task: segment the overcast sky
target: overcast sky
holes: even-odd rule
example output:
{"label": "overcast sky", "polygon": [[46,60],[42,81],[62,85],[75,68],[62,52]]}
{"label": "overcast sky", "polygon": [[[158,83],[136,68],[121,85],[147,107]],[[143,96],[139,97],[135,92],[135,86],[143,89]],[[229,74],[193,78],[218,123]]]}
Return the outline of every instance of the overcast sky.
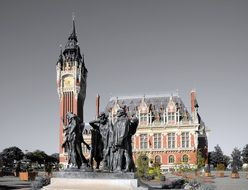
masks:
{"label": "overcast sky", "polygon": [[105,106],[110,96],[117,95],[129,95],[167,93],[177,90],[187,107],[191,106],[189,94],[192,89],[196,89],[200,113],[207,126],[211,131],[209,135],[209,145],[210,151],[218,143],[226,155],[230,154],[235,146],[242,148],[247,144],[248,125],[246,120],[248,115],[248,91],[247,87],[248,75],[248,1],[235,0],[231,1],[225,0],[192,1],[188,0],[154,1],[139,0],[88,1],[36,0],[24,1],[2,0],[0,4],[0,125],[0,150],[15,145],[24,150],[32,151],[36,149],[40,149],[50,153],[58,152],[59,102],[56,87],[56,72],[55,67],[59,54],[59,44],[64,46],[71,31],[72,19],[72,12],[75,12],[76,28],[81,49],[85,56],[85,62],[89,72],[88,79],[87,94],[85,104],[85,118],[87,122],[94,118],[95,112],[95,98],[98,92],[101,96],[101,110]]}

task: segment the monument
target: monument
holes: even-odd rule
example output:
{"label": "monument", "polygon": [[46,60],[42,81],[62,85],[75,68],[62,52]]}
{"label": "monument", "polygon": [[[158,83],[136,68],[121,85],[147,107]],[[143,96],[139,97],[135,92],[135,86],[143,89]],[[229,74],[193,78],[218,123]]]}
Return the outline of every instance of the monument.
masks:
{"label": "monument", "polygon": [[[125,107],[121,108],[117,111],[117,119],[114,123],[110,122],[106,113],[100,113],[96,120],[89,122],[92,128],[92,144],[90,148],[83,138],[84,123],[83,112],[83,106],[86,94],[86,86],[87,70],[84,64],[77,41],[74,18],[73,21],[73,29],[62,55],[62,49],[57,66],[57,80],[58,92],[60,100],[60,114],[61,118],[60,125],[60,162],[66,165],[65,169],[58,172],[54,172],[51,180],[51,184],[43,189],[101,189],[105,188],[110,189],[137,189],[137,180],[134,175],[135,166],[132,155],[132,151],[131,140],[136,131],[138,124],[138,119],[134,116],[128,118]],[[91,154],[90,160],[87,160],[82,153],[82,142],[90,150]]]}

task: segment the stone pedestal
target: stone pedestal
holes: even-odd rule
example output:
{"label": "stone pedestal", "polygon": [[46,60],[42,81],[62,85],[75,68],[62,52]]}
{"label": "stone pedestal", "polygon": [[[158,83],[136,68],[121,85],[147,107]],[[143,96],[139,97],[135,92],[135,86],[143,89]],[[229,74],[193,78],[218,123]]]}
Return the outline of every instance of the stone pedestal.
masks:
{"label": "stone pedestal", "polygon": [[51,179],[51,184],[48,186],[43,188],[43,189],[50,190],[70,190],[74,189],[75,190],[79,189],[88,190],[116,190],[114,189],[123,190],[134,190],[138,189],[138,182],[136,178],[135,180],[134,173],[118,173],[96,172],[86,172],[78,170],[76,171],[66,171],[56,172],[54,173],[52,178]]}

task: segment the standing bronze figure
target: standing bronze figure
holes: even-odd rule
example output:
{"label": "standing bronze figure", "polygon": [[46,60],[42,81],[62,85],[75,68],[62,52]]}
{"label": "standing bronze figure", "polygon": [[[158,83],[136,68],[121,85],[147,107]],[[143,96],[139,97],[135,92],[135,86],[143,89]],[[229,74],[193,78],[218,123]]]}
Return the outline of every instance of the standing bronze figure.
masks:
{"label": "standing bronze figure", "polygon": [[86,167],[88,162],[82,153],[82,143],[84,143],[88,149],[90,149],[89,145],[84,141],[82,133],[84,129],[84,123],[81,122],[79,117],[71,112],[69,112],[66,115],[67,120],[68,118],[68,125],[64,128],[65,138],[64,143],[63,141],[62,147],[66,148],[68,152],[68,165],[69,163],[70,167],[75,168],[77,167],[79,169],[83,163]]}
{"label": "standing bronze figure", "polygon": [[96,120],[89,122],[89,124],[93,127],[92,134],[92,141],[91,160],[91,166],[93,166],[93,158],[97,163],[96,169],[99,169],[100,162],[102,161],[103,163],[103,170],[110,170],[109,166],[109,147],[113,146],[112,145],[111,140],[111,132],[110,130],[112,129],[111,124],[108,119],[108,116],[103,112],[101,112]]}
{"label": "standing bronze figure", "polygon": [[117,112],[116,117],[117,115],[117,119],[114,125],[114,134],[113,151],[114,155],[113,156],[113,171],[118,172],[122,171],[127,172],[133,171],[134,169],[134,162],[132,156],[132,135],[134,135],[136,131],[138,124],[138,119],[135,117],[131,117],[133,118],[129,119],[124,109],[120,108]]}

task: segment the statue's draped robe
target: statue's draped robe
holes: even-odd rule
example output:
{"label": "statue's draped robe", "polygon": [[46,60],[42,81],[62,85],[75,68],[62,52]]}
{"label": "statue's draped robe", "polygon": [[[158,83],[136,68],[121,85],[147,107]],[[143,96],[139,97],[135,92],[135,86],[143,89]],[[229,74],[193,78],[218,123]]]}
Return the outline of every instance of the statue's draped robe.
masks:
{"label": "statue's draped robe", "polygon": [[122,116],[118,118],[114,125],[114,145],[117,150],[114,154],[113,159],[113,170],[116,171],[120,171],[125,163],[123,161],[124,156],[125,148],[127,145],[126,143],[128,143],[127,140],[128,133],[129,129],[129,121],[127,117],[126,116]]}

